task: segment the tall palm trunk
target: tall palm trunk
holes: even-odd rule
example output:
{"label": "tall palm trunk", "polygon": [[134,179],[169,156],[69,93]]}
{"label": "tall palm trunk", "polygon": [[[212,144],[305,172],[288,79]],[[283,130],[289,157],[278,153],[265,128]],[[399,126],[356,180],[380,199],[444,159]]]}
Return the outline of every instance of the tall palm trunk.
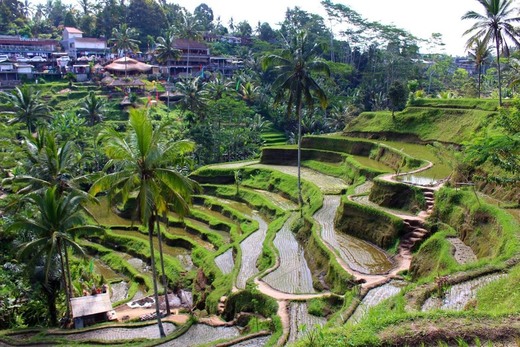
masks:
{"label": "tall palm trunk", "polygon": [[481,96],[481,84],[482,68],[482,62],[480,65],[479,63],[478,80],[478,97],[480,100]]}
{"label": "tall palm trunk", "polygon": [[47,300],[47,305],[49,313],[50,325],[53,326],[57,326],[58,321],[57,318],[56,296],[56,292],[53,287],[50,283],[48,283],[43,285],[45,295]]}
{"label": "tall palm trunk", "polygon": [[499,46],[500,41],[498,36],[496,35],[495,34],[496,48],[497,59],[498,79],[499,101],[499,106],[502,106],[502,91],[501,76],[500,57],[500,44]]}
{"label": "tall palm trunk", "polygon": [[152,213],[152,214],[149,218],[148,223],[148,227],[149,241],[151,262],[152,274],[152,278],[154,289],[154,296],[156,307],[157,324],[158,324],[160,336],[162,338],[166,336],[164,330],[162,323],[160,312],[160,307],[158,293],[157,276],[156,272],[154,251],[153,242],[153,233],[156,215]]}
{"label": "tall palm trunk", "polygon": [[156,222],[158,238],[159,250],[160,254],[160,258],[162,277],[162,281],[165,293],[164,293],[166,308],[166,314],[170,316],[171,312],[168,297],[168,283],[165,271],[163,255],[162,242],[162,236],[160,228],[160,222],[158,218],[156,218]]}
{"label": "tall palm trunk", "polygon": [[66,305],[66,315],[67,319],[70,318],[71,313],[70,306],[70,299],[66,273],[63,256],[63,252],[60,239],[59,241],[58,239],[57,244],[58,255],[60,262],[60,264],[62,281],[65,287]]}
{"label": "tall palm trunk", "polygon": [[297,173],[298,201],[300,212],[300,216],[303,217],[303,202],[301,184],[301,136],[302,138],[301,131],[301,116],[302,100],[301,91],[297,91],[297,96],[296,104],[297,110],[297,117],[298,123],[297,127],[298,137],[297,142],[298,140],[297,157]]}
{"label": "tall palm trunk", "polygon": [[65,243],[63,246],[65,257],[65,263],[67,274],[68,282],[69,298],[73,298],[72,285],[71,273],[70,268],[70,264],[68,255],[68,251]]}

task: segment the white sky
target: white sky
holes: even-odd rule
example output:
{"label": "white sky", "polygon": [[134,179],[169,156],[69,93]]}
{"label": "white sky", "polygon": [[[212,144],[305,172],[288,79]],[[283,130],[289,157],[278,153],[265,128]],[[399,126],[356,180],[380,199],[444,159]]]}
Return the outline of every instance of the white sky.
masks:
{"label": "white sky", "polygon": [[[378,21],[384,24],[392,24],[409,32],[419,38],[428,39],[433,32],[441,33],[445,47],[446,53],[454,55],[465,55],[464,49],[466,38],[462,37],[463,32],[471,26],[471,21],[461,21],[460,17],[470,9],[482,13],[480,4],[475,0],[336,0],[332,0],[333,3],[339,3],[349,6],[364,18],[373,21]],[[258,22],[268,22],[274,29],[284,18],[286,9],[298,6],[305,11],[321,15],[327,21],[326,14],[319,0],[167,0],[184,7],[191,12],[201,3],[205,3],[212,8],[215,18],[220,16],[222,23],[227,26],[231,16],[236,23],[246,19],[254,29]],[[72,3],[77,4],[77,0],[61,0],[65,3]],[[32,3],[44,3],[46,0],[31,0]],[[519,5],[520,0],[514,0],[515,5]]]}

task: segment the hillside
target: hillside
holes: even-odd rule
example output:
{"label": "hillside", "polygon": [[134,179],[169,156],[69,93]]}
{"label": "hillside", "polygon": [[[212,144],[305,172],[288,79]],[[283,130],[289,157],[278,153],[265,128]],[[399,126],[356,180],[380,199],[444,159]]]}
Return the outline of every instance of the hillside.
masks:
{"label": "hillside", "polygon": [[[101,229],[75,237],[87,254],[87,263],[72,255],[74,268],[86,283],[107,282],[118,321],[79,329],[13,329],[0,332],[0,342],[7,345],[31,344],[76,345],[188,345],[207,346],[212,345],[243,346],[243,339],[252,346],[372,346],[494,344],[514,345],[520,337],[519,281],[520,277],[520,213],[515,201],[519,197],[518,189],[485,182],[461,181],[461,152],[474,136],[494,133],[499,112],[493,103],[475,100],[419,100],[393,118],[390,112],[365,112],[347,125],[343,133],[307,136],[302,139],[302,207],[298,203],[296,145],[286,145],[285,135],[269,124],[260,135],[265,145],[259,158],[202,166],[189,176],[202,186],[194,197],[190,214],[182,218],[171,212],[157,219],[157,235],[161,234],[163,245],[153,236],[154,250],[162,249],[167,282],[174,288],[168,296],[174,313],[163,319],[167,337],[158,340],[154,309],[143,305],[152,298],[153,276],[151,272],[147,230],[135,224],[127,205],[111,204],[107,198],[99,197],[100,204],[87,206]],[[65,85],[57,85],[55,90],[43,90],[48,102],[73,107],[88,93],[90,86],[75,87],[71,93],[60,93]],[[127,120],[118,120],[117,101],[111,100],[109,122],[115,129],[129,128]],[[154,117],[167,120],[167,112],[161,105]],[[68,134],[88,143],[88,135],[79,132]],[[488,163],[480,170],[491,172],[497,169]],[[160,296],[161,310],[165,310],[165,298]],[[161,281],[159,290],[163,292],[166,282]]]}

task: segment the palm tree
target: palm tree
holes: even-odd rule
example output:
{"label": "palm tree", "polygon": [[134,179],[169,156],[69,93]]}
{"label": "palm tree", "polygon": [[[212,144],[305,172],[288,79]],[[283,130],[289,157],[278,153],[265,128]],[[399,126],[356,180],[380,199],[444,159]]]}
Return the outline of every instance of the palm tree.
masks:
{"label": "palm tree", "polygon": [[507,41],[509,39],[515,43],[515,45],[520,46],[517,30],[515,26],[520,20],[517,8],[513,8],[513,0],[476,0],[482,5],[485,15],[474,11],[469,11],[461,17],[462,20],[470,19],[476,21],[469,29],[464,32],[464,35],[471,35],[468,40],[466,45],[468,49],[472,46],[477,39],[483,40],[483,44],[489,45],[492,41],[496,49],[496,54],[498,77],[499,99],[499,105],[502,106],[502,90],[501,77],[500,54],[501,50],[507,56],[509,53],[509,47]]}
{"label": "palm tree", "polygon": [[159,63],[166,63],[168,70],[168,74],[170,74],[170,66],[169,64],[171,60],[177,60],[181,57],[182,51],[176,48],[175,35],[173,29],[166,31],[166,36],[157,38],[157,44],[155,49],[154,54],[156,58]]}
{"label": "palm tree", "polygon": [[68,312],[72,295],[69,263],[68,259],[67,246],[69,246],[79,254],[84,256],[84,250],[74,241],[74,234],[96,232],[103,230],[97,226],[86,225],[82,213],[82,203],[85,197],[74,194],[69,194],[65,196],[59,194],[56,187],[50,187],[41,192],[28,194],[19,201],[30,204],[36,208],[37,213],[35,218],[30,218],[19,214],[14,222],[8,226],[8,231],[25,231],[33,233],[34,238],[30,241],[22,244],[18,254],[22,259],[31,256],[31,261],[37,261],[44,258],[45,262],[44,268],[45,282],[48,282],[49,274],[53,266],[53,261],[57,256],[61,272],[62,281],[64,285]]}
{"label": "palm tree", "polygon": [[[109,43],[113,43],[113,51],[117,52],[120,57],[123,56],[126,58],[127,53],[137,51],[139,47],[140,41],[135,38],[138,34],[136,29],[128,27],[126,23],[122,23],[117,28],[113,28],[112,33],[112,38],[109,39]],[[126,67],[127,63],[125,60],[125,78],[127,74]]]}
{"label": "palm tree", "polygon": [[196,17],[188,13],[184,13],[181,20],[180,24],[177,29],[177,33],[181,38],[186,39],[187,43],[187,48],[186,59],[187,57],[186,66],[186,78],[188,75],[189,66],[190,54],[191,56],[190,49],[190,41],[200,41],[202,38],[200,24]]}
{"label": "palm tree", "polygon": [[192,193],[198,187],[196,183],[168,166],[175,162],[179,156],[193,150],[194,145],[191,141],[164,142],[163,126],[154,129],[145,109],[131,109],[129,119],[131,133],[127,138],[110,128],[103,130],[97,140],[104,142],[105,153],[110,160],[104,170],[110,172],[96,181],[91,187],[90,192],[93,196],[102,191],[108,191],[110,198],[119,197],[124,206],[132,193],[136,192],[136,213],[142,223],[148,227],[153,282],[157,316],[160,336],[165,336],[160,316],[153,239],[154,226],[160,216],[165,215],[170,207],[181,216],[188,213]]}
{"label": "palm tree", "polygon": [[316,58],[317,51],[319,47],[315,45],[309,48],[307,40],[307,32],[300,30],[295,36],[290,44],[279,54],[272,54],[265,57],[262,62],[263,69],[273,68],[277,76],[273,84],[274,89],[276,90],[275,103],[280,103],[287,96],[287,113],[290,118],[294,107],[298,124],[298,152],[297,156],[298,176],[298,196],[300,211],[303,203],[301,188],[301,115],[304,104],[311,110],[314,104],[313,94],[317,97],[322,107],[326,109],[327,103],[327,97],[318,83],[311,74],[311,72],[323,72],[328,76],[330,73],[328,65],[320,59]]}
{"label": "palm tree", "polygon": [[207,88],[209,96],[214,100],[220,100],[231,87],[231,82],[223,77],[221,73],[217,73],[207,84]]}
{"label": "palm tree", "polygon": [[22,188],[17,193],[24,194],[38,192],[45,190],[49,187],[56,187],[57,194],[61,195],[66,192],[73,192],[77,195],[83,195],[86,199],[89,196],[80,189],[79,184],[83,178],[77,175],[81,157],[78,152],[76,145],[72,142],[68,141],[60,145],[57,143],[54,135],[41,129],[35,138],[26,138],[24,142],[28,162],[27,169],[27,173],[22,175],[17,175],[11,178],[6,178],[1,183],[5,185],[11,181],[22,184]]}
{"label": "palm tree", "polygon": [[491,56],[490,48],[487,44],[480,39],[476,39],[473,43],[472,47],[468,52],[470,56],[474,61],[478,74],[478,96],[480,99],[481,93],[481,82],[483,63]]}
{"label": "palm tree", "polygon": [[251,81],[247,81],[247,82],[241,85],[238,92],[241,97],[249,106],[253,105],[259,93],[259,87],[254,85]]}
{"label": "palm tree", "polygon": [[8,106],[14,111],[5,111],[2,113],[14,115],[14,117],[7,122],[10,124],[22,122],[26,124],[28,132],[30,133],[34,132],[37,121],[44,119],[51,119],[50,111],[49,107],[40,101],[39,92],[34,92],[30,86],[26,85],[22,85],[20,88],[16,87],[11,93],[1,92],[1,94],[8,99]]}
{"label": "palm tree", "polygon": [[200,76],[190,80],[183,80],[176,83],[175,86],[178,93],[182,95],[181,99],[179,100],[180,106],[183,111],[189,110],[199,115],[200,118],[202,118],[204,109],[206,105],[206,98],[208,93],[204,86],[207,85],[203,82],[200,82]]}
{"label": "palm tree", "polygon": [[97,96],[95,92],[91,91],[84,99],[80,106],[79,111],[78,109],[79,114],[87,119],[90,126],[92,126],[102,121],[103,120],[103,116],[105,109],[105,104],[104,99]]}

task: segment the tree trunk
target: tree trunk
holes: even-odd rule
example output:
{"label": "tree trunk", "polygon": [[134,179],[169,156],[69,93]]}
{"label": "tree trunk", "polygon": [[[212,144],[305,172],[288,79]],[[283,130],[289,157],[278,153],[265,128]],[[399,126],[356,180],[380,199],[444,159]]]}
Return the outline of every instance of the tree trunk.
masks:
{"label": "tree trunk", "polygon": [[57,326],[58,324],[57,316],[56,299],[56,291],[55,291],[53,286],[49,283],[43,289],[45,293],[47,301],[47,305],[49,313],[50,323],[51,326]]}
{"label": "tree trunk", "polygon": [[156,222],[158,237],[159,250],[160,254],[160,258],[162,277],[162,281],[165,293],[164,294],[165,301],[166,307],[166,314],[170,316],[171,312],[168,297],[168,283],[165,271],[163,255],[162,242],[162,236],[160,228],[160,223],[158,218],[156,218]]}
{"label": "tree trunk", "polygon": [[157,277],[154,254],[153,239],[154,221],[156,217],[153,212],[148,221],[148,227],[149,241],[151,262],[152,274],[152,278],[154,290],[154,295],[156,310],[157,322],[159,329],[160,337],[162,338],[166,336],[164,330],[162,323],[160,312],[160,306],[158,294]]}
{"label": "tree trunk", "polygon": [[69,292],[66,273],[63,256],[63,253],[60,240],[59,239],[57,245],[59,257],[61,270],[62,273],[61,276],[62,281],[65,287],[66,305],[66,315],[67,319],[71,316],[70,307],[70,301]]}
{"label": "tree trunk", "polygon": [[479,64],[478,77],[478,97],[480,100],[481,96],[481,84],[482,68],[482,64],[483,63]]}
{"label": "tree trunk", "polygon": [[65,264],[67,273],[68,283],[69,294],[69,298],[71,298],[73,297],[72,286],[72,281],[71,277],[70,266],[66,244],[63,244],[63,247],[65,255]]}
{"label": "tree trunk", "polygon": [[298,140],[297,159],[297,177],[298,197],[298,201],[300,212],[300,216],[303,216],[303,202],[301,184],[301,96],[297,98],[297,109],[298,131],[298,137],[297,142]]}
{"label": "tree trunk", "polygon": [[497,36],[495,37],[496,45],[497,63],[498,75],[498,79],[499,99],[499,106],[502,106],[502,92],[501,88],[502,86],[501,81],[501,77],[500,58],[500,44],[499,37]]}

